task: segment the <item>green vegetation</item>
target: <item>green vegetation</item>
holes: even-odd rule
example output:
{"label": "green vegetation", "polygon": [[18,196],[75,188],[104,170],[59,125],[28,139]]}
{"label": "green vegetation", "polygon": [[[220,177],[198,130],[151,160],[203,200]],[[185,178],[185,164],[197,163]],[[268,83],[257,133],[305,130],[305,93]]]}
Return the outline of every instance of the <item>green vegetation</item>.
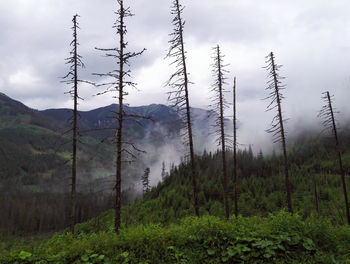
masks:
{"label": "green vegetation", "polygon": [[85,230],[93,230],[97,227],[95,219],[77,226],[77,234],[74,238],[71,233],[59,233],[41,243],[34,242],[16,246],[16,249],[6,250],[6,245],[2,244],[0,263],[128,263],[253,263],[348,263],[350,259],[350,227],[334,227],[325,219],[317,219],[312,217],[303,222],[298,215],[291,215],[283,211],[276,215],[270,215],[266,218],[257,217],[241,218],[232,218],[227,222],[219,218],[211,216],[195,217],[186,217],[177,224],[164,225],[154,224],[122,227],[120,235],[116,236],[113,231],[112,212],[106,213],[100,218],[100,232],[85,232]]}
{"label": "green vegetation", "polygon": [[[0,207],[4,216],[0,222],[0,230],[8,236],[0,238],[0,263],[196,263],[350,263],[350,228],[342,226],[346,222],[341,182],[337,167],[336,157],[331,150],[333,144],[312,133],[306,133],[294,139],[288,150],[293,207],[297,213],[293,216],[285,212],[285,189],[282,171],[282,158],[278,153],[254,155],[250,148],[238,151],[239,207],[240,217],[224,221],[223,193],[221,167],[221,153],[204,153],[196,158],[198,177],[198,194],[201,218],[194,217],[190,164],[181,163],[178,167],[173,166],[160,183],[145,194],[143,199],[127,204],[136,193],[131,189],[123,193],[122,226],[120,235],[116,236],[113,231],[113,211],[104,211],[112,205],[110,194],[94,193],[87,190],[78,194],[78,222],[90,220],[77,226],[75,237],[64,231],[51,236],[50,232],[64,229],[67,225],[66,213],[69,198],[60,190],[68,189],[64,177],[70,173],[70,145],[65,145],[68,138],[44,122],[45,118],[34,111],[0,96],[0,105],[5,100],[8,105],[2,108],[0,131],[0,149],[1,187],[5,195],[0,195]],[[113,146],[99,143],[96,138],[86,137],[79,150],[80,177],[95,185],[107,179],[113,165]],[[341,134],[344,166],[348,175],[350,170],[350,135]],[[232,153],[227,151],[229,202],[231,213],[233,208]],[[319,205],[319,216],[316,211],[313,178],[316,183]],[[132,179],[138,168],[128,168],[127,179]],[[36,234],[34,240],[18,236]],[[159,106],[153,105],[147,111],[159,111]],[[92,120],[89,128],[99,120]],[[14,111],[10,105],[19,108]],[[146,111],[144,107],[138,111]]]}
{"label": "green vegetation", "polygon": [[[293,206],[304,220],[311,214],[317,214],[316,210],[313,181],[314,175],[316,184],[320,211],[320,215],[329,219],[334,224],[346,224],[344,201],[340,177],[337,173],[337,165],[331,153],[326,151],[325,142],[311,140],[302,144],[297,143],[289,149],[289,156],[291,161],[290,172],[290,178],[292,186],[292,196]],[[266,216],[272,212],[277,212],[286,208],[284,179],[282,173],[282,157],[274,154],[264,157],[262,153],[256,156],[255,157],[250,149],[238,152],[239,206],[239,212],[243,217],[256,216]],[[143,201],[137,201],[126,207],[127,218],[128,224],[151,223],[157,222],[164,223],[175,222],[179,219],[192,214],[193,208],[193,198],[191,186],[190,168],[189,164],[181,164],[177,167],[173,167],[168,176],[145,196]],[[220,217],[224,217],[223,192],[220,159],[221,153],[219,152],[213,154],[204,152],[203,156],[197,157],[196,163],[198,167],[198,182],[200,211],[201,215],[209,214]],[[233,209],[233,180],[231,176],[228,184],[230,192],[229,203],[231,213]],[[232,153],[228,153],[228,167],[229,175],[232,175]],[[344,165],[349,171],[350,165],[347,159],[348,155],[344,155]],[[349,187],[350,180],[347,179]]]}
{"label": "green vegetation", "polygon": [[[239,206],[241,215],[237,218],[231,217],[227,223],[224,219],[223,195],[220,174],[220,152],[213,154],[205,152],[196,162],[199,169],[199,198],[202,218],[193,217],[190,169],[189,164],[181,164],[177,167],[173,166],[168,176],[141,199],[123,207],[121,233],[117,237],[114,233],[113,211],[108,211],[87,222],[77,225],[74,238],[71,233],[58,233],[48,239],[39,239],[32,241],[4,239],[0,247],[2,251],[0,263],[230,263],[350,263],[350,228],[342,225],[345,221],[340,181],[340,177],[336,173],[336,164],[332,161],[332,156],[327,152],[323,142],[310,140],[304,145],[295,144],[288,150],[292,161],[291,172],[291,180],[293,188],[293,202],[298,214],[291,215],[283,210],[285,203],[283,177],[279,172],[281,157],[274,154],[264,157],[261,153],[255,157],[250,149],[238,152],[240,185],[240,195]],[[316,215],[311,174],[315,175],[320,206],[320,216]],[[347,151],[344,156],[345,166],[350,168]],[[229,165],[232,158],[232,153],[228,153]],[[232,191],[232,180],[228,186]],[[233,204],[231,192],[230,204]]]}
{"label": "green vegetation", "polygon": [[[62,189],[67,183],[66,175],[69,175],[70,168],[71,148],[69,138],[62,136],[62,134],[42,127],[27,125],[29,126],[20,126],[8,127],[0,129],[0,157],[1,177],[2,184],[7,186],[7,192],[12,191],[26,189],[25,185],[36,185],[43,190],[51,190],[52,185],[56,185],[56,191],[58,186]],[[80,153],[79,164],[81,171],[87,171],[93,168],[96,170],[102,168],[110,171],[113,167],[113,160],[109,159],[113,152],[113,147],[106,144],[101,144],[94,138],[87,137],[81,140],[85,143],[78,148]],[[88,179],[101,176],[86,172],[84,176]]]}

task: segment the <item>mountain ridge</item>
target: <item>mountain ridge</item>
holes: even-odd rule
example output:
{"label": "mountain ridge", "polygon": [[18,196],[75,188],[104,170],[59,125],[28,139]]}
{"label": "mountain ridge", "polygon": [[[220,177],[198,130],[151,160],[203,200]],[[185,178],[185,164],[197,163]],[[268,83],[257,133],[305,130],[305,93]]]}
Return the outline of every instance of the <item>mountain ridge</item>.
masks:
{"label": "mountain ridge", "polygon": [[[67,108],[40,110],[35,110],[11,98],[4,94],[0,94],[0,148],[4,158],[0,162],[1,169],[0,177],[3,181],[0,187],[10,185],[12,189],[27,187],[26,188],[38,190],[37,186],[48,186],[53,182],[58,182],[62,177],[69,178],[69,166],[71,149],[69,130],[71,126],[68,121],[72,111]],[[117,123],[108,117],[117,106],[116,103],[87,111],[80,111],[79,128],[82,135],[81,140],[85,143],[79,145],[78,158],[80,157],[78,170],[82,173],[80,178],[87,179],[94,179],[108,177],[113,169],[113,148],[112,143],[104,140],[113,135],[112,132]],[[154,121],[138,119],[142,126],[127,119],[124,128],[124,133],[127,139],[141,146],[146,146],[147,154],[147,162],[150,167],[159,162],[161,151],[168,150],[167,146],[180,144],[181,138],[180,133],[181,127],[178,114],[168,106],[160,104],[152,104],[147,106],[125,107],[126,112],[141,115],[153,116]],[[202,109],[193,109],[194,115],[198,117],[194,122],[197,126],[200,142],[205,142],[208,123],[207,111]],[[137,177],[137,167],[135,171],[131,170],[132,177]],[[182,155],[177,150],[175,155]],[[95,155],[96,148],[99,154]]]}

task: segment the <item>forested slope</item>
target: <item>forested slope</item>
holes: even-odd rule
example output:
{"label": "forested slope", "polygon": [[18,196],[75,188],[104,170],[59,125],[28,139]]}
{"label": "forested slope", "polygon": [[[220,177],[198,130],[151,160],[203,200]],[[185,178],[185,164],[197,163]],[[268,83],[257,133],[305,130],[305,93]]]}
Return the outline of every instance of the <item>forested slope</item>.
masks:
{"label": "forested slope", "polygon": [[[224,213],[222,183],[220,172],[220,152],[213,153],[205,152],[196,158],[199,174],[200,219],[194,217],[191,182],[189,165],[184,163],[172,167],[159,184],[144,195],[142,200],[135,201],[123,207],[122,214],[122,227],[120,235],[115,236],[113,226],[113,211],[108,211],[89,221],[78,225],[76,229],[77,233],[74,237],[69,233],[61,232],[51,237],[32,241],[16,239],[0,243],[1,254],[0,263],[186,263],[348,263],[350,256],[350,230],[345,225],[345,213],[340,178],[337,167],[336,157],[332,150],[332,142],[313,133],[305,133],[295,139],[288,150],[293,191],[293,204],[297,212],[292,216],[282,210],[286,207],[284,179],[281,173],[282,158],[279,153],[264,154],[260,152],[256,156],[250,148],[238,151],[239,177],[239,218],[232,216],[228,222],[224,221]],[[350,167],[349,136],[342,133],[342,151],[347,174]],[[318,196],[320,215],[316,212],[314,182]],[[228,152],[228,171],[232,172],[232,153]],[[229,204],[233,205],[233,195],[231,190]],[[232,178],[228,186],[232,190]]]}
{"label": "forested slope", "polygon": [[[32,109],[4,94],[0,94],[0,207],[3,212],[0,216],[0,232],[22,234],[53,231],[59,230],[65,227],[67,223],[66,213],[69,207],[69,198],[71,167],[71,136],[69,119],[72,113],[70,109],[52,109],[41,111]],[[78,144],[77,181],[78,200],[77,217],[78,223],[98,215],[101,211],[111,207],[113,188],[115,156],[115,147],[112,142],[108,141],[108,135],[113,135],[113,130],[116,125],[115,119],[110,118],[118,105],[112,105],[88,111],[80,111],[79,126],[80,135]],[[151,116],[153,120],[140,120],[141,126],[136,122],[126,121],[125,128],[127,139],[135,142],[140,149],[147,148],[148,152],[147,157],[143,156],[135,163],[124,167],[125,173],[122,184],[124,190],[132,188],[139,183],[140,175],[146,167],[162,162],[158,148],[162,148],[166,145],[177,145],[179,140],[179,122],[177,113],[168,106],[152,104],[148,106],[132,107],[126,107],[128,113],[139,115]],[[206,132],[209,125],[207,110],[193,109],[196,127],[203,138],[207,137]],[[123,204],[127,203],[140,193],[129,190],[129,194],[123,194]]]}
{"label": "forested slope", "polygon": [[[320,216],[329,218],[335,224],[346,224],[344,201],[336,154],[330,140],[325,137],[318,137],[317,134],[310,133],[298,137],[288,150],[293,197],[292,201],[296,211],[305,219],[312,214],[317,215],[315,186],[316,190]],[[282,157],[277,153],[265,155],[261,152],[255,156],[250,148],[238,152],[238,167],[239,213],[243,216],[266,216],[270,213],[279,211],[286,207],[284,179],[282,173]],[[183,164],[172,168],[169,175],[146,195],[143,201],[138,201],[127,207],[127,218],[130,223],[149,222],[171,222],[184,216],[191,215],[193,211],[190,171],[189,164]],[[202,156],[197,156],[196,162],[198,169],[199,198],[201,215],[208,214],[222,217],[224,213],[223,204],[223,192],[220,160],[221,152],[212,153],[204,152]],[[344,166],[348,174],[350,170],[350,148],[349,135],[342,134],[343,142],[342,149]],[[233,181],[231,175],[229,182],[231,212],[233,212]],[[228,170],[232,176],[233,165],[232,158],[232,153],[228,152]],[[347,176],[348,185],[350,184],[350,180]]]}

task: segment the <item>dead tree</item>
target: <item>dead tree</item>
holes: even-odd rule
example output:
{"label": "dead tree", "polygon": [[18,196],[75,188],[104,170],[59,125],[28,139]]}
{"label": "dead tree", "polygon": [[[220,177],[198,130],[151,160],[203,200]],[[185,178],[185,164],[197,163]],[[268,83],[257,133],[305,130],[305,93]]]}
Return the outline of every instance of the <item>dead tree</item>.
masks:
{"label": "dead tree", "polygon": [[281,142],[282,146],[284,161],[285,185],[286,186],[287,200],[288,211],[293,214],[291,194],[291,186],[289,178],[288,163],[286,147],[286,132],[284,126],[286,119],[283,119],[282,112],[281,102],[284,97],[281,91],[285,89],[285,85],[282,84],[282,79],[285,79],[279,75],[279,71],[282,66],[275,63],[275,57],[272,51],[266,58],[266,68],[268,72],[268,79],[267,86],[266,90],[269,91],[269,95],[264,99],[269,100],[269,104],[266,111],[269,111],[277,109],[276,114],[272,119],[271,126],[266,132],[273,134],[274,143]]}
{"label": "dead tree", "polygon": [[234,78],[233,95],[233,160],[234,162],[233,167],[234,189],[234,195],[235,211],[235,215],[237,218],[238,214],[238,188],[237,169],[237,126],[236,107],[236,77]]}
{"label": "dead tree", "polygon": [[[136,88],[136,83],[130,80],[131,76],[130,63],[131,59],[140,55],[146,50],[144,49],[138,52],[128,52],[127,50],[128,43],[126,40],[126,35],[127,31],[125,23],[125,18],[133,16],[130,10],[130,7],[124,7],[124,0],[117,0],[118,6],[118,10],[114,13],[118,16],[113,26],[116,30],[116,34],[119,39],[119,43],[118,47],[105,49],[101,48],[95,48],[98,50],[106,52],[106,57],[110,57],[116,60],[116,64],[119,66],[118,69],[102,74],[98,73],[94,73],[94,75],[108,79],[108,81],[104,83],[95,85],[101,88],[101,86],[106,87],[106,90],[98,94],[104,94],[110,92],[117,93],[113,97],[118,99],[118,103],[116,111],[113,112],[114,116],[117,120],[117,128],[114,137],[114,142],[116,145],[116,177],[115,190],[116,194],[115,199],[115,232],[119,233],[121,221],[120,215],[121,211],[121,186],[122,156],[128,156],[133,158],[136,156],[128,149],[132,149],[139,151],[132,142],[123,141],[123,125],[124,121],[133,118],[144,118],[141,116],[125,113],[124,108],[124,97],[129,93],[125,91],[127,87]],[[123,147],[127,145],[130,147]]]}
{"label": "dead tree", "polygon": [[331,130],[334,138],[335,148],[337,153],[339,166],[339,174],[340,172],[342,182],[344,197],[346,213],[348,225],[350,225],[350,216],[348,199],[347,190],[346,184],[345,173],[342,162],[342,158],[339,140],[337,130],[337,128],[335,116],[336,111],[333,107],[333,96],[330,96],[329,92],[328,91],[324,93],[323,94],[322,98],[325,103],[325,104],[320,111],[318,116],[324,119],[323,124],[325,128]]}
{"label": "dead tree", "polygon": [[81,99],[78,94],[78,82],[81,82],[78,78],[78,67],[85,67],[82,61],[82,57],[78,53],[78,45],[79,47],[77,32],[79,28],[79,23],[77,22],[78,14],[74,15],[72,20],[73,24],[72,31],[73,29],[73,41],[69,44],[73,47],[70,53],[70,57],[66,58],[66,64],[70,65],[68,74],[62,78],[65,83],[72,85],[71,89],[67,92],[73,98],[74,104],[72,113],[74,113],[70,119],[72,126],[72,162],[71,185],[71,196],[70,229],[73,234],[74,232],[75,223],[76,217],[76,181],[77,159],[78,128],[77,124],[78,120],[78,99]]}
{"label": "dead tree", "polygon": [[224,113],[225,109],[229,107],[229,105],[225,98],[224,93],[227,92],[224,88],[226,81],[225,73],[229,72],[225,70],[225,66],[223,63],[223,57],[224,57],[221,53],[219,45],[217,47],[213,48],[214,52],[213,58],[214,60],[212,72],[215,80],[212,86],[211,91],[214,95],[210,107],[215,114],[216,112],[216,118],[214,126],[215,130],[214,133],[217,137],[216,141],[221,148],[222,154],[222,165],[223,183],[224,193],[225,215],[226,219],[229,219],[228,187],[227,178],[226,153],[226,147],[230,142],[229,138],[225,134],[225,124]]}
{"label": "dead tree", "polygon": [[181,117],[182,125],[186,132],[183,135],[185,143],[189,148],[189,154],[191,167],[195,213],[199,218],[198,192],[196,174],[197,174],[196,170],[194,149],[191,117],[189,97],[189,91],[188,87],[191,82],[189,82],[186,61],[186,53],[184,45],[184,40],[183,33],[185,21],[183,21],[181,16],[184,9],[179,2],[179,0],[174,0],[171,9],[171,13],[174,17],[172,23],[174,27],[173,31],[170,35],[172,39],[169,41],[170,47],[167,57],[173,60],[171,64],[176,66],[176,71],[171,76],[167,83],[171,90],[169,93],[169,100],[174,108],[177,110]]}

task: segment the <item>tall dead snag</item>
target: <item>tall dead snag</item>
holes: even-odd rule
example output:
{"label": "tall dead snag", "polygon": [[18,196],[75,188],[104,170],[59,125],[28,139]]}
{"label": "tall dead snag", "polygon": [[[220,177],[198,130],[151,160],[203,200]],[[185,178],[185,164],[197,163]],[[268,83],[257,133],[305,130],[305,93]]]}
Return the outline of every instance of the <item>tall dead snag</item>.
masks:
{"label": "tall dead snag", "polygon": [[236,77],[234,77],[233,96],[233,157],[234,165],[233,169],[234,187],[234,193],[235,213],[236,218],[238,215],[238,188],[237,169],[237,126],[236,107]]}
{"label": "tall dead snag", "polygon": [[95,86],[102,86],[107,87],[105,91],[98,94],[104,94],[110,92],[115,92],[118,94],[113,98],[118,98],[118,108],[114,113],[118,124],[114,138],[114,141],[116,145],[116,180],[115,189],[116,193],[115,200],[115,232],[119,234],[119,230],[121,221],[120,215],[121,211],[121,182],[122,160],[122,154],[134,157],[134,155],[123,145],[129,145],[133,149],[139,151],[132,143],[123,141],[123,123],[126,119],[133,118],[142,118],[144,117],[125,113],[124,110],[124,98],[128,93],[125,91],[126,87],[136,88],[136,84],[130,80],[131,76],[130,63],[131,59],[142,54],[146,50],[144,49],[139,52],[130,52],[126,51],[128,43],[125,39],[127,31],[125,23],[125,18],[133,16],[129,7],[125,8],[123,0],[117,0],[118,6],[118,11],[116,12],[117,18],[113,26],[116,30],[116,34],[119,38],[119,47],[114,48],[105,49],[97,48],[95,49],[106,52],[106,57],[110,57],[116,60],[116,64],[119,66],[118,69],[103,74],[95,73],[93,74],[107,79],[108,80],[104,83]]}
{"label": "tall dead snag", "polygon": [[331,130],[334,137],[335,146],[338,158],[339,168],[339,174],[340,172],[342,182],[344,197],[346,211],[347,221],[349,226],[350,224],[350,216],[348,199],[346,183],[345,177],[345,173],[342,162],[342,158],[339,140],[337,130],[335,115],[336,111],[333,107],[333,96],[330,96],[329,92],[328,91],[324,93],[323,94],[322,98],[325,103],[325,104],[320,111],[318,116],[324,119],[323,123],[326,128],[327,129]]}
{"label": "tall dead snag", "polygon": [[82,57],[78,53],[78,46],[79,46],[77,34],[77,30],[79,29],[79,25],[77,21],[78,15],[74,15],[72,20],[73,24],[72,31],[73,29],[73,39],[70,45],[73,47],[70,53],[70,57],[66,58],[66,64],[70,65],[68,74],[63,77],[65,83],[72,85],[71,89],[66,93],[70,94],[73,99],[74,103],[73,110],[73,114],[70,120],[72,124],[72,162],[71,185],[71,206],[70,225],[70,229],[73,234],[74,232],[76,213],[76,178],[77,156],[78,127],[77,125],[78,115],[78,110],[77,108],[79,96],[78,95],[78,82],[80,81],[78,78],[78,67],[85,67],[82,61]]}
{"label": "tall dead snag", "polygon": [[170,35],[171,37],[170,44],[170,48],[166,57],[173,59],[172,64],[176,65],[176,71],[171,76],[167,83],[172,89],[169,93],[169,100],[174,108],[178,111],[181,117],[184,128],[186,132],[183,134],[185,143],[189,148],[189,152],[191,167],[193,188],[194,204],[195,214],[199,217],[198,193],[197,184],[194,153],[193,138],[191,117],[190,108],[188,87],[191,82],[189,82],[186,61],[186,53],[184,45],[184,40],[183,33],[185,21],[183,21],[181,16],[184,9],[179,2],[179,0],[174,0],[171,9],[171,13],[174,17],[172,23],[174,27],[173,31]]}
{"label": "tall dead snag", "polygon": [[215,81],[212,86],[211,90],[214,94],[211,107],[216,114],[217,118],[216,118],[214,126],[215,130],[214,133],[219,137],[215,140],[221,148],[222,152],[222,163],[223,183],[224,193],[225,215],[226,219],[229,219],[229,211],[227,178],[226,155],[226,145],[229,141],[228,137],[225,134],[225,126],[224,113],[225,109],[229,107],[229,105],[224,96],[224,92],[228,92],[223,88],[226,83],[226,79],[225,75],[228,71],[224,70],[226,65],[223,64],[223,57],[224,57],[221,53],[219,45],[217,47],[213,48],[214,52],[213,58],[214,60],[212,72],[215,79]]}
{"label": "tall dead snag", "polygon": [[281,142],[282,146],[283,153],[284,159],[285,183],[287,196],[287,201],[288,211],[293,214],[291,195],[291,185],[289,179],[288,163],[286,147],[286,134],[283,123],[287,121],[282,117],[282,113],[281,102],[284,97],[281,91],[285,89],[285,85],[282,84],[281,80],[285,78],[279,75],[279,71],[282,66],[275,63],[275,57],[272,51],[266,58],[266,68],[268,72],[268,79],[267,86],[266,90],[269,91],[269,95],[265,99],[270,101],[266,111],[275,110],[277,107],[277,112],[273,119],[271,123],[271,127],[267,131],[268,133],[272,133],[274,138],[274,143]]}

